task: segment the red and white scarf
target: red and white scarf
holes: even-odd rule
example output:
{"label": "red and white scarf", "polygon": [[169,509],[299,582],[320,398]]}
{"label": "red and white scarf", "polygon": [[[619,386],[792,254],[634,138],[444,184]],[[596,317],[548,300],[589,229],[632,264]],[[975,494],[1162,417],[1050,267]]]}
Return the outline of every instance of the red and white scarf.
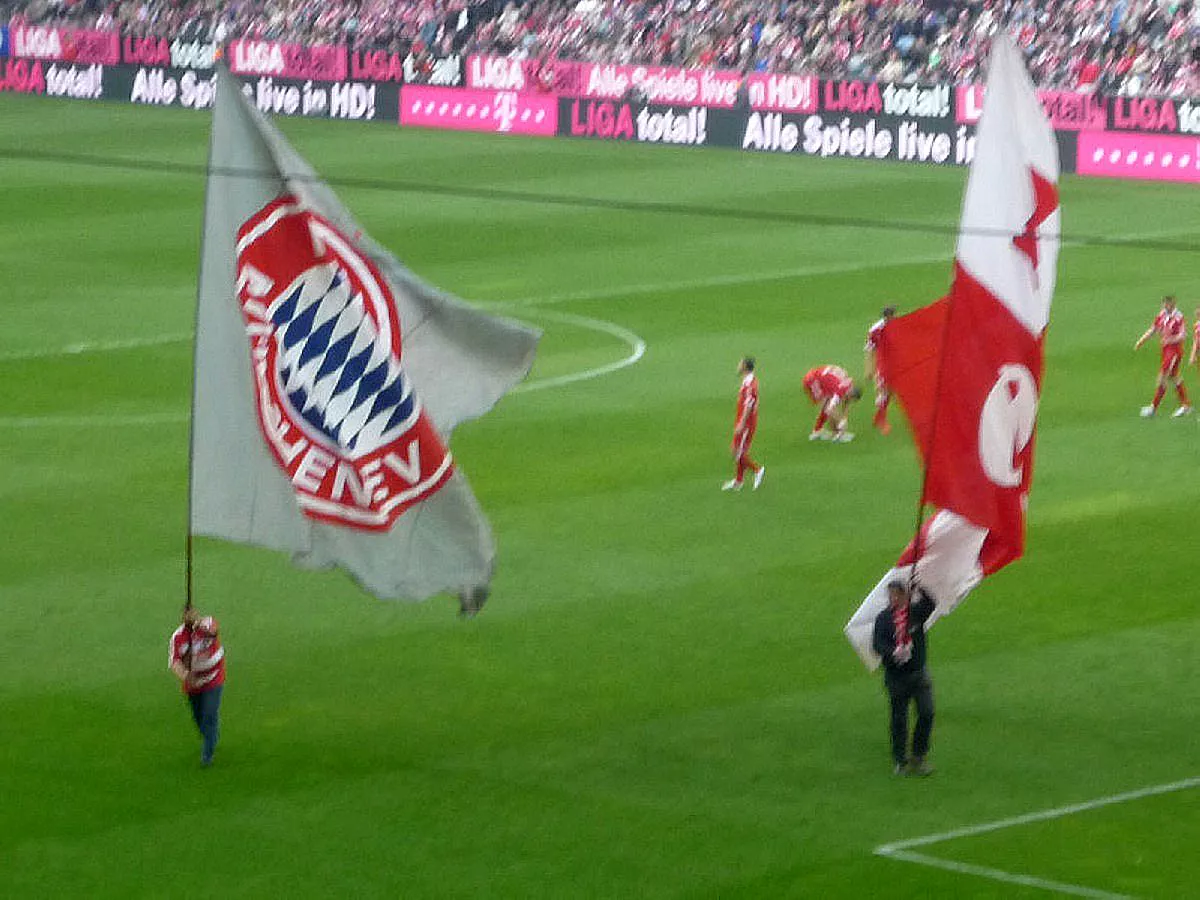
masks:
{"label": "red and white scarf", "polygon": [[909,612],[910,604],[906,602],[901,606],[893,608],[892,613],[895,635],[895,641],[897,649],[908,646],[912,643],[912,638],[909,632],[908,626]]}

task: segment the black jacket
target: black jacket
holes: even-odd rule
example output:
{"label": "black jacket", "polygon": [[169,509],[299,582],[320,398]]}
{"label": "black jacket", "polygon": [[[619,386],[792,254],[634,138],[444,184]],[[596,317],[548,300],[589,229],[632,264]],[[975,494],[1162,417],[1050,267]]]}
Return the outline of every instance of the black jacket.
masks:
{"label": "black jacket", "polygon": [[897,644],[892,611],[890,605],[877,615],[873,631],[873,649],[881,657],[887,673],[910,674],[922,671],[926,664],[926,637],[925,624],[935,609],[934,601],[923,589],[917,588],[914,593],[916,598],[909,603],[908,630],[912,640],[912,654],[908,661],[902,664],[897,663],[891,658]]}

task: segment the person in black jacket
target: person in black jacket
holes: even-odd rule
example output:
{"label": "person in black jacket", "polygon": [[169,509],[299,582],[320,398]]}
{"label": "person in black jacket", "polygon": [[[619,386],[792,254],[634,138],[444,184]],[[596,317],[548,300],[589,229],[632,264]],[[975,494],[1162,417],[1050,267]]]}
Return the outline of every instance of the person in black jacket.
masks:
{"label": "person in black jacket", "polygon": [[[888,583],[889,605],[874,619],[873,648],[882,659],[885,683],[890,701],[891,748],[896,774],[926,776],[933,772],[926,759],[928,753],[934,718],[933,686],[926,665],[926,637],[925,624],[936,608],[933,599],[920,587],[913,589],[903,579]],[[912,754],[908,755],[908,710],[914,701],[918,710],[912,738]]]}

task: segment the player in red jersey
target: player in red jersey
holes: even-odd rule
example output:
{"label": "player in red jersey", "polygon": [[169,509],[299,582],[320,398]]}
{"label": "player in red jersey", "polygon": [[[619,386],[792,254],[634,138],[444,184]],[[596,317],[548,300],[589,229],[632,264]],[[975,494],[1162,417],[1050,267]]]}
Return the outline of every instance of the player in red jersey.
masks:
{"label": "player in red jersey", "polygon": [[[843,368],[835,365],[828,365],[812,369],[804,376],[803,387],[809,398],[821,408],[808,440],[833,440],[837,442],[850,442],[855,436],[847,431],[848,409],[850,403],[861,398],[861,391]],[[833,428],[829,433],[823,429],[827,422]]]}
{"label": "player in red jersey", "polygon": [[753,490],[759,489],[765,474],[765,467],[753,460],[748,454],[756,431],[758,416],[758,384],[755,372],[755,361],[753,357],[745,357],[739,362],[738,373],[742,379],[738,395],[734,430],[731,451],[736,466],[734,479],[726,482],[721,486],[724,491],[742,490],[745,474],[748,470],[753,472]]}
{"label": "player in red jersey", "polygon": [[1134,350],[1139,349],[1153,334],[1158,334],[1161,346],[1161,363],[1152,404],[1141,409],[1142,417],[1154,416],[1165,394],[1168,380],[1173,382],[1180,404],[1173,415],[1177,417],[1191,413],[1192,409],[1182,377],[1182,358],[1187,329],[1185,315],[1177,308],[1175,297],[1168,295],[1163,298],[1161,310],[1150,327],[1135,343]]}
{"label": "player in red jersey", "polygon": [[874,381],[875,389],[875,412],[872,425],[883,435],[890,435],[891,427],[887,418],[887,412],[891,397],[891,393],[880,371],[879,358],[881,340],[885,326],[896,315],[896,307],[890,304],[882,310],[880,319],[870,327],[864,349],[865,355],[865,382]]}
{"label": "player in red jersey", "polygon": [[216,620],[208,616],[201,616],[190,604],[184,611],[183,622],[171,636],[169,666],[179,680],[190,705],[194,721],[202,737],[201,765],[206,766],[211,764],[219,733],[219,711],[225,676],[224,653]]}
{"label": "player in red jersey", "polygon": [[1198,350],[1200,350],[1200,306],[1197,306],[1195,322],[1193,330],[1193,343],[1191,353],[1189,359],[1189,365],[1196,365],[1198,357]]}

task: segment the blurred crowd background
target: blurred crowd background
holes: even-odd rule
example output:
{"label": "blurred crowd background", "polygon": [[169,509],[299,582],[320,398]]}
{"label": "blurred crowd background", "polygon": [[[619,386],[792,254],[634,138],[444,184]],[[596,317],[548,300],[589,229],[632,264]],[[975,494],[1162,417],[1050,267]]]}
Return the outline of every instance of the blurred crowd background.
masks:
{"label": "blurred crowd background", "polygon": [[893,82],[969,82],[981,80],[989,35],[1003,22],[1025,50],[1032,77],[1043,88],[1128,95],[1200,97],[1200,0],[831,0],[381,0],[44,0],[17,3],[0,1],[0,22],[119,29],[127,33],[223,43],[239,37],[304,44],[345,44],[353,50],[384,50],[412,57],[483,54],[515,57],[792,73]]}

